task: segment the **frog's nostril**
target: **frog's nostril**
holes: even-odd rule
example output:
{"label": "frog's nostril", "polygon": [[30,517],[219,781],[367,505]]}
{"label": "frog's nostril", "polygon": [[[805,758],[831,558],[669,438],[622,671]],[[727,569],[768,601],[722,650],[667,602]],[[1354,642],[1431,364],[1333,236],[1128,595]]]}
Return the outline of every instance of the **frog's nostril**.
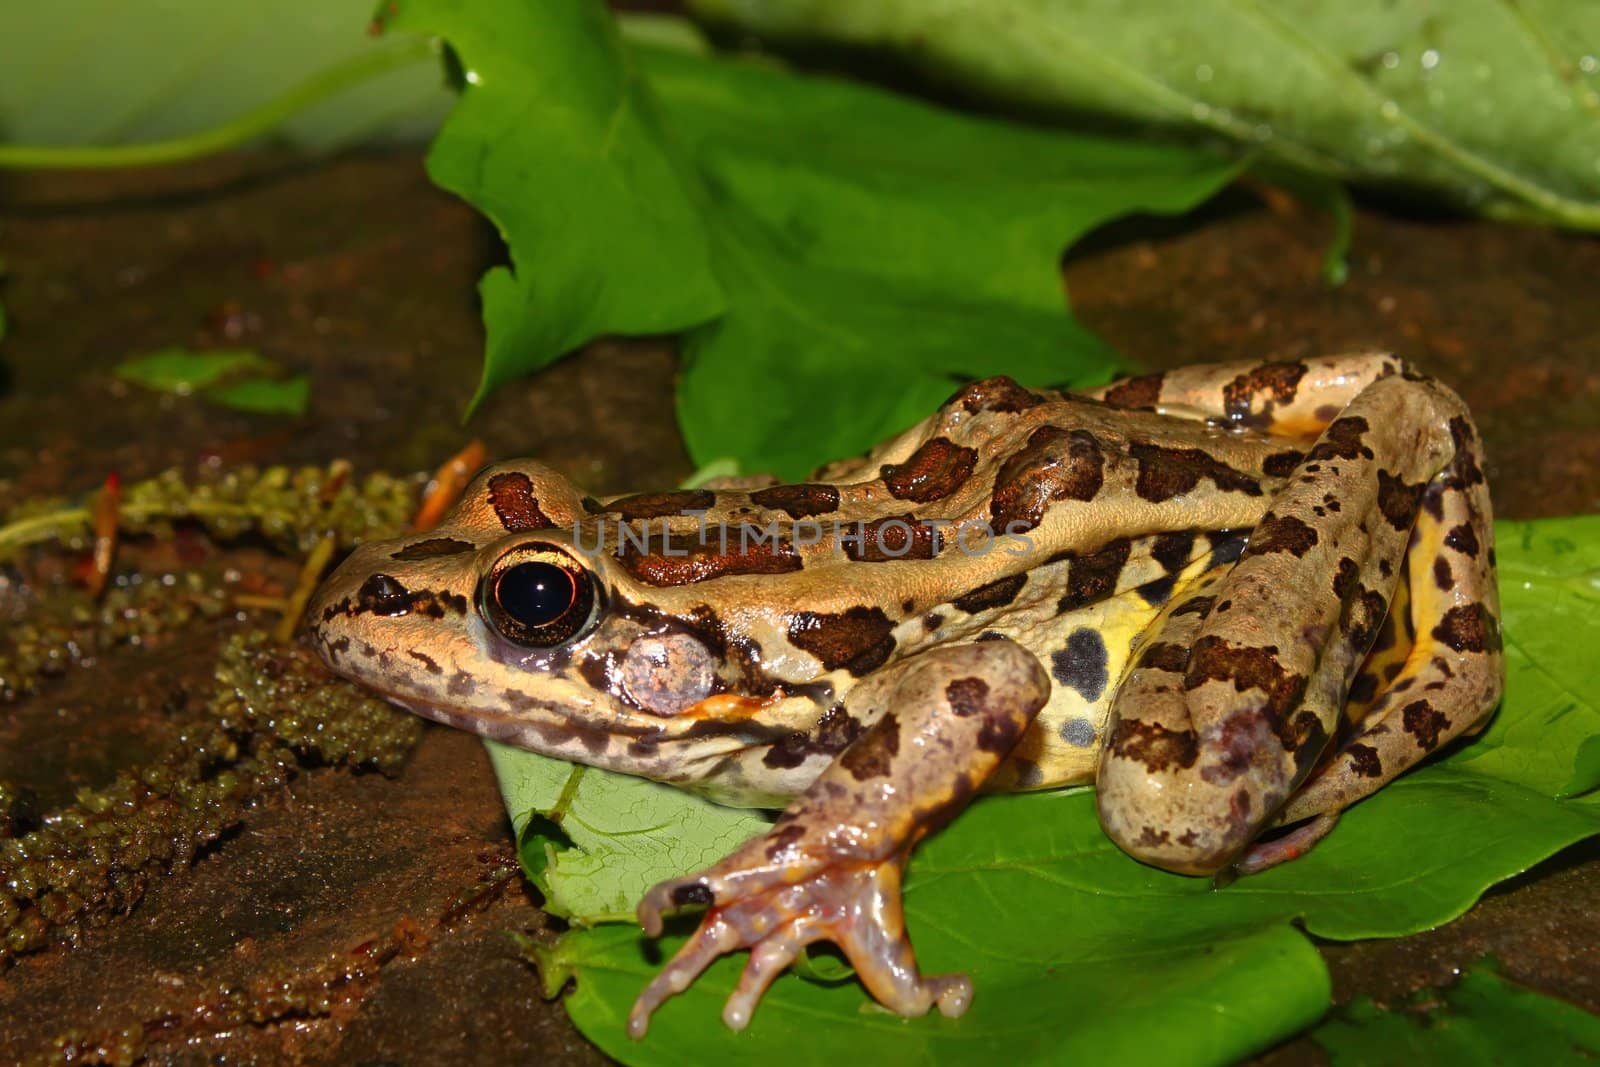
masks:
{"label": "frog's nostril", "polygon": [[362,585],[357,594],[357,601],[360,609],[384,616],[397,616],[406,614],[412,609],[412,595],[400,581],[389,575],[380,573],[371,576]]}

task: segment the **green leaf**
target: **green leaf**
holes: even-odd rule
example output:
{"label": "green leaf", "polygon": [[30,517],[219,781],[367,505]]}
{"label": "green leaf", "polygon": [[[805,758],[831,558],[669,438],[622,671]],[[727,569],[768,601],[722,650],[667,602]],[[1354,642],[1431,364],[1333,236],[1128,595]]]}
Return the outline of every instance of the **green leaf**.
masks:
{"label": "green leaf", "polygon": [[177,346],[173,346],[126,360],[117,366],[114,372],[118,378],[152,390],[187,395],[243,373],[256,373],[275,370],[277,365],[252,350],[236,349],[216,349],[197,352]]}
{"label": "green leaf", "polygon": [[889,53],[952,84],[1034,111],[1230,140],[1307,170],[1378,186],[1408,186],[1490,215],[1542,220],[1592,231],[1600,224],[1600,6],[1568,0],[1452,0],[1448,3],[1197,0],[1186,3],[1111,4],[1088,1],[887,0],[865,5],[846,0],[692,0],[697,13],[775,39],[822,40]]}
{"label": "green leaf", "polygon": [[1600,1058],[1600,1019],[1569,1003],[1533,992],[1495,974],[1491,968],[1479,965],[1448,990],[1421,992],[1404,1010],[1384,1011],[1365,999],[1340,1009],[1311,1035],[1328,1052],[1335,1067],[1381,1063],[1449,1063],[1453,1065],[1592,1062]]}
{"label": "green leaf", "polygon": [[[279,0],[272,4],[218,4],[205,0],[167,0],[155,5],[130,5],[112,0],[75,0],[70,4],[0,3],[0,142],[34,145],[120,145],[180,138],[220,125],[336,65],[395,48],[366,34],[374,0]],[[371,138],[422,140],[436,129],[450,103],[436,56],[424,56],[294,115],[275,132],[298,146],[319,148]]]}
{"label": "green leaf", "polygon": [[565,0],[493,0],[473,4],[402,0],[389,6],[384,22],[389,29],[445,36],[463,63],[466,86],[427,158],[430,178],[473,204],[496,224],[509,246],[513,267],[492,269],[479,285],[489,337],[483,376],[474,405],[511,377],[533,371],[602,333],[642,334],[674,331],[721,313],[725,298],[710,265],[709,238],[656,115],[654,103],[624,51],[611,18],[598,4]]}
{"label": "green leaf", "polygon": [[[523,864],[545,898],[547,910],[581,924],[610,921],[632,922],[637,902],[651,885],[675,874],[719,859],[741,841],[766,830],[769,821],[752,812],[717,806],[681,790],[645,780],[584,768],[496,743],[486,743],[521,846]],[[549,822],[560,830],[555,839],[548,833]]]}
{"label": "green leaf", "polygon": [[265,379],[246,380],[222,385],[204,391],[205,398],[219,405],[237,410],[262,414],[303,415],[307,410],[310,394],[309,376],[299,375],[279,380]]}
{"label": "green leaf", "polygon": [[1036,385],[1105,377],[1116,363],[1111,352],[1065,313],[1057,265],[1063,249],[1093,227],[1136,211],[1178,212],[1204,199],[1238,170],[1235,164],[1192,150],[1057,133],[954,113],[858,85],[673,49],[624,47],[598,3],[400,0],[387,23],[394,28],[443,35],[468,74],[462,98],[429,156],[430,174],[493,218],[508,240],[513,268],[492,270],[481,283],[489,343],[479,396],[602,333],[685,332],[679,417],[696,460],[735,456],[747,469],[796,476],[818,461],[857,451],[924,414],[966,375],[1007,372]]}
{"label": "green leaf", "polygon": [[1111,351],[1064,312],[1058,265],[1063,250],[1095,226],[1133,212],[1180,213],[1211,194],[1234,170],[1214,157],[1182,150],[1075,136],[956,114],[862,86],[745,64],[660,53],[640,53],[671,124],[713,202],[707,219],[730,306],[726,316],[687,335],[679,415],[692,455],[737,455],[751,468],[797,478],[817,462],[856,452],[925,415],[968,376],[1006,373],[1033,385],[1106,376],[1119,363]]}
{"label": "green leaf", "polygon": [[[973,1009],[961,1019],[902,1020],[873,1009],[855,982],[825,987],[792,975],[779,978],[744,1035],[725,1033],[717,1019],[744,959],[721,960],[689,991],[664,1005],[644,1043],[629,1042],[621,1025],[634,998],[682,936],[652,945],[630,925],[574,930],[555,951],[578,980],[567,1009],[584,1033],[619,1060],[643,1064],[755,1057],[821,1063],[847,1055],[966,1062],[975,1053],[1022,1060],[1112,1057],[1115,1062],[1227,1062],[1288,1037],[1323,1014],[1328,998],[1326,969],[1295,924],[1318,936],[1345,939],[1403,935],[1436,926],[1461,914],[1489,887],[1600,830],[1600,802],[1555,800],[1595,771],[1591,742],[1600,735],[1600,667],[1573,635],[1595,631],[1600,600],[1600,517],[1497,525],[1509,672],[1506,701],[1485,734],[1395,782],[1345,814],[1335,832],[1304,858],[1214,890],[1209,882],[1145,868],[1116,849],[1100,830],[1088,790],[982,798],[913,857],[905,892],[908,927],[927,971],[966,970],[977,985]],[[711,863],[724,851],[702,839],[679,870],[651,856],[648,870],[631,856],[648,821],[659,820],[673,839],[688,836],[700,811],[713,835],[730,834],[731,819],[750,817],[616,775],[586,771],[617,786],[597,812],[575,802],[564,810],[563,828],[600,826],[620,813],[650,811],[617,841],[599,836],[551,860],[557,869],[584,856],[588,893],[608,902],[598,921],[624,915],[642,884]],[[529,753],[499,748],[494,755],[503,782],[514,781],[521,767],[552,763],[543,795],[558,794],[570,768]],[[507,808],[524,817],[536,796],[511,791]]]}
{"label": "green leaf", "polygon": [[310,382],[305,375],[285,377],[279,364],[251,350],[238,349],[190,350],[175,346],[126,360],[115,368],[116,377],[151,390],[185,396],[197,394],[214,403],[238,410],[269,414],[304,415],[309,402]]}

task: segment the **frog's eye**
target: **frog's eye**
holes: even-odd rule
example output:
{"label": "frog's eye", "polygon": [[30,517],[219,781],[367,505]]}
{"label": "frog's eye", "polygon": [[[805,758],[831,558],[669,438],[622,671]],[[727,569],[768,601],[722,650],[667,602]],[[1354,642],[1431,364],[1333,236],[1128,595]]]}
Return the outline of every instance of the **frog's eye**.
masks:
{"label": "frog's eye", "polygon": [[559,551],[523,548],[504,556],[480,583],[479,600],[483,615],[502,636],[520,645],[547,649],[577,637],[595,618],[595,591],[591,574]]}

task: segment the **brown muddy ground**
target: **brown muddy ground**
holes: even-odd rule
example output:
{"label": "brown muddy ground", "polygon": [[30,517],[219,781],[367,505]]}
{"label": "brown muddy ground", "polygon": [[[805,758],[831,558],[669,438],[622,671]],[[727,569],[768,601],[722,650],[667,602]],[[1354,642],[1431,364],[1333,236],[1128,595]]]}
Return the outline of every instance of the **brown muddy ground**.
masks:
{"label": "brown muddy ground", "polygon": [[[468,439],[457,418],[474,386],[481,341],[472,284],[498,250],[474,213],[429,185],[415,156],[348,158],[318,165],[235,159],[205,170],[47,181],[0,178],[0,241],[11,335],[0,343],[0,508],[32,494],[88,491],[111,470],[133,479],[172,465],[321,462],[345,456],[361,470],[432,468]],[[131,913],[0,971],[0,1063],[46,1053],[75,1033],[79,1055],[120,1048],[156,1062],[583,1063],[600,1061],[512,953],[506,931],[547,932],[547,922],[513,878],[507,827],[482,749],[467,737],[431,727],[399,777],[312,768],[260,801],[191,864],[157,880]],[[1152,367],[1219,358],[1286,358],[1364,346],[1399,348],[1456,387],[1479,414],[1501,516],[1532,517],[1600,510],[1600,241],[1482,223],[1362,214],[1348,285],[1331,291],[1318,278],[1327,221],[1238,190],[1202,219],[1179,227],[1119,226],[1066,266],[1077,311],[1124,352]],[[1493,953],[1507,975],[1600,1012],[1600,847],[1577,848],[1497,891],[1456,924],[1406,940],[1325,947],[1338,996],[1399,997]],[[690,470],[672,421],[670,348],[641,342],[603,344],[497,396],[469,427],[497,455],[536,454],[598,492],[671,485]],[[0,708],[0,781],[25,782],[54,804],[147,755],[174,726],[171,695],[203,687],[222,623],[179,640],[103,655],[23,702]],[[128,354],[172,344],[248,346],[314,378],[312,416],[299,422],[249,416],[125,387],[110,372]],[[1276,1051],[1274,1063],[1319,1062],[1320,1052],[1303,1040]]]}

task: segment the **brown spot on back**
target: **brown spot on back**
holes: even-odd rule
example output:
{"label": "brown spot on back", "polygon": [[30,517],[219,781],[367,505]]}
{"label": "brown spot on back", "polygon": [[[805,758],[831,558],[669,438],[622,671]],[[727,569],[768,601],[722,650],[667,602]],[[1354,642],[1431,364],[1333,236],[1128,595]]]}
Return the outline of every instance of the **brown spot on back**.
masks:
{"label": "brown spot on back", "polygon": [[1021,386],[1008,376],[996,376],[969,383],[957,391],[945,404],[946,408],[961,407],[971,414],[987,411],[1014,413],[1029,409],[1045,402],[1042,398]]}
{"label": "brown spot on back", "polygon": [[889,712],[867,730],[858,741],[845,750],[839,758],[839,763],[858,781],[889,776],[894,758],[899,752],[899,722],[893,712]]}
{"label": "brown spot on back", "polygon": [[1455,651],[1490,652],[1500,651],[1502,644],[1498,621],[1480,602],[1451,608],[1432,631],[1432,636]]}
{"label": "brown spot on back", "polygon": [[1192,730],[1170,730],[1160,725],[1135,719],[1120,719],[1113,730],[1109,742],[1112,753],[1118,757],[1143,763],[1149,773],[1155,773],[1175,768],[1188,768],[1194,764],[1198,756],[1198,739]]}
{"label": "brown spot on back", "polygon": [[1243,554],[1244,558],[1278,552],[1287,552],[1298,558],[1304,556],[1318,541],[1318,534],[1315,528],[1295,516],[1278,516],[1269,514],[1260,522],[1251,536]]}
{"label": "brown spot on back", "polygon": [[1024,532],[1037,527],[1050,503],[1063,500],[1089,501],[1098,494],[1104,482],[1105,454],[1098,439],[1088,430],[1043,426],[1033,432],[1024,446],[1004,461],[996,477],[991,513],[998,527],[1010,533]]}
{"label": "brown spot on back", "polygon": [[661,547],[660,551],[643,551],[633,540],[622,538],[616,557],[624,568],[637,579],[652,586],[663,587],[686,585],[727,575],[788,573],[801,569],[802,562],[789,541],[772,539],[757,527],[737,526],[728,529],[727,551],[723,551],[723,543],[716,528],[708,529],[705,536],[693,531],[666,536],[664,545],[660,535],[652,535],[647,544]]}
{"label": "brown spot on back", "polygon": [[1427,487],[1426,483],[1411,485],[1381,469],[1378,473],[1379,490],[1378,495],[1379,507],[1385,518],[1396,531],[1408,530],[1414,523],[1419,509],[1422,496]]}
{"label": "brown spot on back", "polygon": [[957,717],[969,717],[983,712],[989,689],[988,685],[980,678],[970,677],[954,680],[946,686],[945,695],[952,711]]}
{"label": "brown spot on back", "polygon": [[798,647],[816,657],[827,670],[846,669],[853,675],[861,676],[882,665],[894,651],[893,624],[880,608],[873,607],[856,607],[839,614],[799,612],[792,616],[788,628],[788,639]]}
{"label": "brown spot on back", "polygon": [[503,472],[490,478],[488,485],[488,502],[505,530],[515,532],[552,528],[556,524],[543,513],[536,498],[532,481],[524,472]]}
{"label": "brown spot on back", "polygon": [[1026,582],[1027,574],[1020,573],[999,579],[970,591],[954,599],[953,604],[959,609],[970,614],[1005,606],[1013,601]]}
{"label": "brown spot on back", "polygon": [[1436,586],[1443,591],[1448,591],[1453,587],[1454,581],[1452,570],[1447,560],[1442,557],[1436,559],[1433,565],[1433,575]]}
{"label": "brown spot on back", "polygon": [[606,512],[616,514],[627,520],[637,520],[678,516],[690,512],[700,512],[710,510],[716,502],[716,494],[709,490],[694,490],[635,494],[612,501],[605,505]]}
{"label": "brown spot on back", "polygon": [[1402,728],[1416,738],[1419,747],[1430,752],[1438,746],[1440,734],[1450,726],[1448,718],[1423,699],[1406,705],[1401,712]]}
{"label": "brown spot on back", "polygon": [[1258,480],[1227,465],[1201,449],[1177,449],[1146,442],[1132,442],[1128,449],[1138,466],[1135,488],[1137,495],[1148,501],[1158,503],[1194,490],[1202,480],[1210,480],[1219,491],[1240,492],[1251,497],[1263,495]]}
{"label": "brown spot on back", "polygon": [[944,498],[958,490],[969,478],[976,464],[977,454],[975,449],[956,445],[945,437],[934,437],[922,445],[903,463],[883,466],[881,473],[886,489],[895,498],[925,503]]}
{"label": "brown spot on back", "polygon": [[904,559],[919,560],[933,559],[941,546],[938,529],[918,523],[911,514],[841,526],[840,545],[847,558],[856,562],[891,562]]}
{"label": "brown spot on back", "polygon": [[1158,402],[1164,376],[1160,374],[1151,374],[1127,379],[1115,385],[1106,392],[1103,399],[1106,404],[1113,407],[1124,409],[1147,408],[1155,406]]}
{"label": "brown spot on back", "polygon": [[1118,578],[1127,562],[1132,544],[1126,537],[1111,542],[1093,554],[1071,559],[1067,578],[1066,591],[1058,603],[1058,611],[1069,611],[1104,598],[1114,592]]}
{"label": "brown spot on back", "polygon": [[469,542],[447,537],[435,537],[413,543],[391,554],[390,558],[399,561],[415,561],[448,556],[474,551],[476,546]]}
{"label": "brown spot on back", "polygon": [[837,509],[840,497],[838,488],[832,485],[803,483],[799,484],[774,486],[751,494],[751,500],[760,507],[782,511],[796,519],[831,513]]}

